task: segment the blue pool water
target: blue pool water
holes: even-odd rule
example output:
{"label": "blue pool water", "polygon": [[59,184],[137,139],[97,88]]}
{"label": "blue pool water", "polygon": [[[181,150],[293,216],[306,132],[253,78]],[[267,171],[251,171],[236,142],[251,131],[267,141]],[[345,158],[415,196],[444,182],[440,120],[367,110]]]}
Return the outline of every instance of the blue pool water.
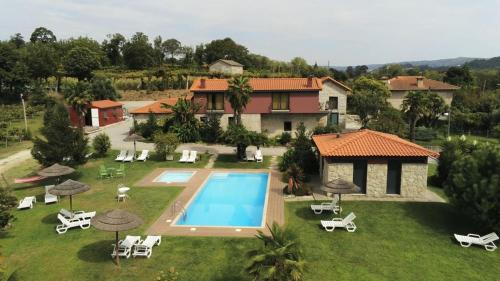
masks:
{"label": "blue pool water", "polygon": [[260,227],[262,224],[264,207],[267,190],[268,177],[268,173],[213,173],[199,191],[186,210],[185,215],[181,215],[176,224],[184,226],[219,226],[242,227]]}
{"label": "blue pool water", "polygon": [[188,182],[195,172],[193,171],[168,171],[163,173],[154,180],[156,182],[173,183]]}

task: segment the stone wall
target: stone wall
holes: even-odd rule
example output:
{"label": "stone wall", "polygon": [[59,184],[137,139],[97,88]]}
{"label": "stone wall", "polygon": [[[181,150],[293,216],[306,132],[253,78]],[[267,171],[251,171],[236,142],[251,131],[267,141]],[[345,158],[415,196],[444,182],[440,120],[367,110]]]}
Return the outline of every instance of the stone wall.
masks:
{"label": "stone wall", "polygon": [[[248,130],[257,132],[261,132],[261,115],[259,114],[243,114],[242,113],[241,118],[243,124]],[[222,129],[225,130],[227,129],[229,122],[229,118],[235,116],[232,114],[221,114],[220,123]],[[199,119],[206,116],[206,114],[196,114],[195,117]]]}
{"label": "stone wall", "polygon": [[339,114],[339,124],[343,129],[345,126],[345,117],[347,106],[347,95],[349,92],[343,89],[336,85],[332,82],[327,80],[323,83],[323,87],[319,94],[319,101],[321,110],[325,110],[328,103],[329,97],[338,97],[338,109],[334,110],[331,110],[331,112]]}
{"label": "stone wall", "polygon": [[402,163],[401,180],[401,196],[411,198],[422,197],[425,192],[427,188],[427,176],[428,168],[427,164],[423,163]]}
{"label": "stone wall", "polygon": [[290,131],[293,137],[296,130],[297,125],[302,121],[308,130],[314,130],[312,129],[319,125],[326,126],[326,114],[301,114],[297,113],[287,114],[272,113],[270,114],[261,114],[261,131],[267,130],[269,136],[277,136],[284,132],[284,121],[290,121],[292,126],[292,131]]}
{"label": "stone wall", "polygon": [[242,74],[243,72],[243,67],[239,66],[235,66],[229,65],[225,63],[221,62],[216,62],[210,66],[209,69],[210,72],[216,72],[230,74],[234,75],[235,74]]}
{"label": "stone wall", "polygon": [[353,179],[353,163],[328,163],[325,161],[323,177],[323,181],[326,182],[333,180],[337,178],[343,179],[348,181],[352,181]]}
{"label": "stone wall", "polygon": [[377,197],[381,197],[386,195],[387,180],[387,176],[388,168],[387,163],[368,163],[367,168],[367,178],[366,191],[368,196]]}

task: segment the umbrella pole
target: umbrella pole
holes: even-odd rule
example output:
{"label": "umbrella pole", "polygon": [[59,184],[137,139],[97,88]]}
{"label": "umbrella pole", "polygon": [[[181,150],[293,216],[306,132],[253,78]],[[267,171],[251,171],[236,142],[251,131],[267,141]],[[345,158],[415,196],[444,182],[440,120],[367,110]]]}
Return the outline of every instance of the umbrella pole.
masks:
{"label": "umbrella pole", "polygon": [[68,196],[70,197],[70,208],[71,212],[73,212],[72,205],[72,195]]}
{"label": "umbrella pole", "polygon": [[135,159],[136,149],[136,142],[134,139],[134,157]]}
{"label": "umbrella pole", "polygon": [[339,213],[341,214],[342,213],[341,204],[341,195],[343,194],[339,193]]}
{"label": "umbrella pole", "polygon": [[116,253],[115,257],[116,265],[119,266],[120,266],[119,259],[119,248],[118,241],[119,243],[118,236],[118,231],[116,231],[115,234],[115,255]]}

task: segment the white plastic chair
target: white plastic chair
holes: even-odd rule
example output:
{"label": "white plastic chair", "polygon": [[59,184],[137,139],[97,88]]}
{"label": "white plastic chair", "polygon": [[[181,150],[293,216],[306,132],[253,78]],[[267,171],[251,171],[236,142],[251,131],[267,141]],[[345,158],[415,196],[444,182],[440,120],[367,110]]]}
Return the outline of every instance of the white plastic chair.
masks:
{"label": "white plastic chair", "polygon": [[473,244],[479,245],[484,247],[487,251],[494,251],[498,248],[497,247],[494,242],[495,241],[499,239],[498,235],[494,232],[488,234],[487,235],[481,236],[477,234],[469,234],[465,236],[463,235],[454,234],[456,240],[459,242],[462,247],[469,247]]}
{"label": "white plastic chair", "polygon": [[78,218],[73,218],[69,219],[65,218],[62,214],[58,214],[58,218],[61,222],[62,224],[56,226],[56,230],[58,234],[62,234],[66,233],[68,229],[76,227],[80,227],[82,229],[86,229],[90,228],[90,219]]}
{"label": "white plastic chair", "polygon": [[21,200],[20,201],[18,206],[17,209],[22,209],[31,208],[29,209],[33,208],[34,204],[35,202],[36,204],[36,197],[34,196],[28,196],[30,197],[26,197]]}
{"label": "white plastic chair", "polygon": [[313,204],[312,203],[311,208],[315,214],[322,214],[323,211],[330,211],[334,213],[334,214],[338,214],[342,210],[340,206],[338,206],[338,197],[335,196],[332,200],[331,202],[327,202],[319,204]]}
{"label": "white plastic chair", "polygon": [[141,154],[136,160],[140,161],[144,161],[145,162],[149,156],[149,150],[142,150]]}
{"label": "white plastic chair", "polygon": [[136,245],[137,245],[140,240],[140,236],[133,236],[127,235],[125,239],[118,242],[118,250],[116,244],[112,244],[114,248],[113,247],[113,251],[111,255],[114,259],[118,253],[118,256],[123,257],[129,258],[130,257],[132,252],[132,248]]}
{"label": "white plastic chair", "polygon": [[161,243],[161,236],[147,236],[145,240],[141,240],[137,245],[135,245],[133,254],[132,254],[134,258],[137,256],[144,256],[148,258],[150,258],[152,251],[153,246],[162,244]]}
{"label": "white plastic chair", "polygon": [[188,150],[183,150],[182,152],[181,159],[180,157],[179,162],[187,162],[189,158],[190,151]]}
{"label": "white plastic chair", "polygon": [[54,187],[54,185],[47,185],[46,187],[45,185],[45,190],[44,203],[46,204],[58,202],[58,196],[48,193],[50,192],[48,191]]}
{"label": "white plastic chair", "polygon": [[357,228],[353,221],[356,217],[354,213],[351,212],[350,214],[343,219],[341,218],[334,218],[331,220],[321,220],[321,223],[323,227],[324,227],[326,231],[331,232],[336,228],[345,228],[349,232],[354,232]]}
{"label": "white plastic chair", "polygon": [[127,155],[127,151],[125,150],[121,150],[119,154],[115,159],[115,161],[123,161]]}
{"label": "white plastic chair", "polygon": [[189,158],[186,162],[189,163],[195,163],[197,158],[197,151],[190,151]]}

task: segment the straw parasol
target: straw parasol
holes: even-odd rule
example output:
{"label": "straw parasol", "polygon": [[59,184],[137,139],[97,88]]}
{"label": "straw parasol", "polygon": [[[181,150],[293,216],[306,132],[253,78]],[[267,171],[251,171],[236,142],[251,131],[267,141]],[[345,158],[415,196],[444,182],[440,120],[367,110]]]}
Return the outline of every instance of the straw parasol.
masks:
{"label": "straw parasol", "polygon": [[72,206],[72,195],[82,193],[89,190],[90,188],[91,187],[83,183],[69,179],[70,180],[67,180],[62,183],[55,186],[48,191],[51,194],[58,196],[68,196],[69,194],[70,200],[70,210],[73,211]]}
{"label": "straw parasol", "polygon": [[134,133],[132,134],[127,136],[124,140],[126,142],[132,142],[133,140],[134,146],[134,155],[136,152],[136,141],[144,141],[145,139],[141,136]]}
{"label": "straw parasol", "polygon": [[341,195],[344,194],[348,194],[359,193],[361,192],[361,188],[356,185],[352,182],[338,178],[337,178],[322,185],[320,189],[326,192],[337,194],[339,195],[339,207],[341,203]]}
{"label": "straw parasol", "polygon": [[120,209],[114,209],[95,216],[91,219],[91,225],[100,230],[105,231],[111,232],[115,232],[116,263],[119,267],[118,242],[118,232],[133,229],[143,224],[143,220],[136,215]]}
{"label": "straw parasol", "polygon": [[52,165],[37,172],[38,175],[46,177],[58,177],[70,174],[74,172],[75,171],[73,168],[56,163]]}

